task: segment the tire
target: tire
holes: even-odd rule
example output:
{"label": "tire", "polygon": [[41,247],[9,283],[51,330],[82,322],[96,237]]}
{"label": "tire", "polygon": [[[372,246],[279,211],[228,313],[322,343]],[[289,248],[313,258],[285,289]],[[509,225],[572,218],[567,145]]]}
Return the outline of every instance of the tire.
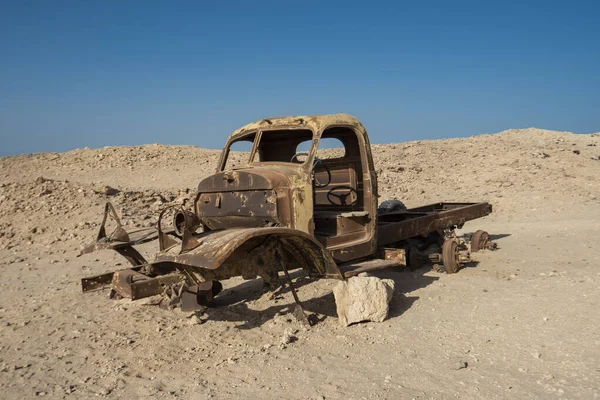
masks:
{"label": "tire", "polygon": [[444,241],[442,248],[442,256],[443,262],[445,269],[448,274],[452,274],[457,273],[459,269],[459,265],[457,261],[458,249],[458,245],[453,239],[449,239]]}
{"label": "tire", "polygon": [[381,215],[393,212],[407,210],[407,208],[404,204],[404,203],[398,200],[385,200],[379,205],[378,210],[378,214]]}

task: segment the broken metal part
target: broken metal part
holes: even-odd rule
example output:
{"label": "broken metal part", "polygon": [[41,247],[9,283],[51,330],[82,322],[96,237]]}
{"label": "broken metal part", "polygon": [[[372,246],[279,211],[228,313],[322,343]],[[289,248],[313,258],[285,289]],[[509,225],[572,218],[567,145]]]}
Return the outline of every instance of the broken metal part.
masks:
{"label": "broken metal part", "polygon": [[433,263],[436,264],[442,263],[442,254],[440,253],[430,253],[428,256],[428,261]]}
{"label": "broken metal part", "polygon": [[[128,233],[124,230],[122,226],[119,218],[112,203],[106,202],[103,217],[101,225],[96,241],[99,242],[102,240],[106,239],[107,242],[117,241],[124,242],[129,242],[129,237]],[[114,231],[107,237],[106,233],[105,226],[109,212],[110,212],[111,216],[117,225]]]}
{"label": "broken metal part", "polygon": [[185,276],[177,272],[175,272],[155,277],[150,277],[139,272],[128,269],[114,273],[111,284],[112,289],[122,297],[134,300],[161,294],[168,286],[185,283]]}
{"label": "broken metal part", "polygon": [[208,281],[198,285],[197,287],[196,296],[197,303],[204,306],[208,306],[212,304],[216,296],[222,291],[223,287],[220,282],[215,280],[216,281]]}
{"label": "broken metal part", "polygon": [[283,270],[284,275],[287,282],[294,298],[295,303],[296,303],[292,313],[297,320],[301,323],[307,327],[311,326],[309,321],[304,311],[292,281],[288,272],[287,265],[287,261],[285,255],[281,249],[278,249],[277,252],[279,256],[279,262]]}
{"label": "broken metal part", "polygon": [[[117,271],[84,278],[81,280],[82,286],[82,291],[85,292],[97,290],[102,289],[110,285],[113,280],[113,276],[120,271]],[[138,271],[143,267],[140,266],[129,269],[132,271]]]}
{"label": "broken metal part", "polygon": [[163,231],[162,226],[162,220],[165,213],[174,207],[166,207],[160,212],[157,224],[159,247],[160,251],[163,251],[176,245],[177,241],[170,237]]}
{"label": "broken metal part", "polygon": [[498,249],[498,244],[490,240],[488,240],[485,245],[485,249],[489,250],[494,251]]}
{"label": "broken metal part", "polygon": [[487,243],[490,239],[489,240],[489,235],[486,231],[478,230],[472,235],[471,240],[471,250],[472,252],[476,252],[486,248],[487,244]]}
{"label": "broken metal part", "polygon": [[174,213],[173,220],[173,225],[175,233],[179,236],[183,237],[186,231],[193,233],[201,226],[201,221],[199,217],[194,213],[185,209],[181,208]]}
{"label": "broken metal part", "polygon": [[176,210],[173,219],[174,223],[178,223],[178,219],[182,221],[175,227],[174,231],[177,235],[179,229],[181,233],[181,246],[180,253],[191,250],[197,247],[200,243],[195,239],[193,235],[200,225],[200,219],[194,214],[186,210],[181,206],[169,206],[161,211],[157,224],[160,251],[163,252],[177,245],[177,242],[162,231],[162,220],[165,213],[170,210]]}
{"label": "broken metal part", "polygon": [[385,260],[391,260],[398,261],[399,265],[406,266],[406,250],[403,248],[384,248],[380,250],[381,258]]}

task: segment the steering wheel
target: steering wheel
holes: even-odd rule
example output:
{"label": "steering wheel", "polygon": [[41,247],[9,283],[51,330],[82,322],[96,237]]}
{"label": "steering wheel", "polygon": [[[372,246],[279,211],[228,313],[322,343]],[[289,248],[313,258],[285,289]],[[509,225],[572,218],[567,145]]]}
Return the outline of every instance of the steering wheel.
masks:
{"label": "steering wheel", "polygon": [[[354,205],[358,201],[358,196],[356,191],[353,187],[347,186],[336,186],[329,190],[327,194],[327,198],[330,203],[335,205],[348,206]],[[333,193],[338,190],[344,190],[349,191],[346,193]],[[345,202],[349,196],[353,200],[349,203]],[[333,201],[333,199],[337,199],[338,202]]]}
{"label": "steering wheel", "polygon": [[[323,167],[327,173],[328,179],[326,183],[324,184],[321,183],[317,180],[316,175],[314,177],[315,187],[319,188],[323,188],[327,186],[331,183],[332,178],[330,169],[328,167],[321,159],[316,156],[315,156],[313,164],[313,172],[315,167],[319,164],[323,166]],[[290,161],[290,162],[294,162],[294,160],[298,160],[299,155],[300,156],[307,156],[310,154],[306,152],[301,152],[293,155]]]}

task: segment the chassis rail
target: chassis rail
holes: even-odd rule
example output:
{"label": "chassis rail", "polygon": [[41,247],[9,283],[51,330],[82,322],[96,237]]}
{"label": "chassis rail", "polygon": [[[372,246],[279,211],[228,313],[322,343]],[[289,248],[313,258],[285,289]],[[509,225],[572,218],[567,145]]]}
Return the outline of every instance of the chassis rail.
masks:
{"label": "chassis rail", "polygon": [[378,235],[378,246],[383,246],[422,235],[427,235],[431,233],[441,231],[455,227],[461,227],[465,222],[489,215],[492,211],[492,205],[486,202],[479,203],[437,203],[425,206],[390,213],[379,216]]}

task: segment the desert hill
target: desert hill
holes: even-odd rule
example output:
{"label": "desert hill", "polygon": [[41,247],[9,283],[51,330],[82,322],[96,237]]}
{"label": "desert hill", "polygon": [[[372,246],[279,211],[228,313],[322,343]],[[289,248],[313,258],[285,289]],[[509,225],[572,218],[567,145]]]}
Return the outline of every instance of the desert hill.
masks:
{"label": "desert hill", "polygon": [[[260,280],[245,281],[237,278],[226,281],[217,306],[198,316],[151,306],[151,301],[108,300],[107,291],[81,294],[80,278],[126,267],[125,260],[109,252],[98,252],[78,257],[80,247],[95,240],[105,200],[113,201],[127,228],[154,225],[160,208],[192,197],[198,181],[215,170],[220,151],[190,146],[152,145],[73,150],[65,153],[41,153],[0,158],[0,390],[4,398],[170,398],[197,399],[417,399],[596,398],[600,396],[600,326],[597,319],[600,296],[600,256],[596,250],[600,235],[600,134],[577,134],[529,128],[463,138],[373,145],[381,199],[398,198],[411,207],[439,201],[491,201],[495,213],[465,225],[465,232],[488,229],[500,250],[475,253],[476,265],[449,276],[424,267],[416,271],[393,269],[381,273],[397,282],[388,320],[380,324],[368,323],[340,327],[331,290],[335,282],[328,280],[312,282],[297,274],[299,294],[307,311],[316,315],[320,322],[307,331],[290,318],[291,293],[264,294]],[[141,249],[152,255],[157,245],[151,242]]]}

